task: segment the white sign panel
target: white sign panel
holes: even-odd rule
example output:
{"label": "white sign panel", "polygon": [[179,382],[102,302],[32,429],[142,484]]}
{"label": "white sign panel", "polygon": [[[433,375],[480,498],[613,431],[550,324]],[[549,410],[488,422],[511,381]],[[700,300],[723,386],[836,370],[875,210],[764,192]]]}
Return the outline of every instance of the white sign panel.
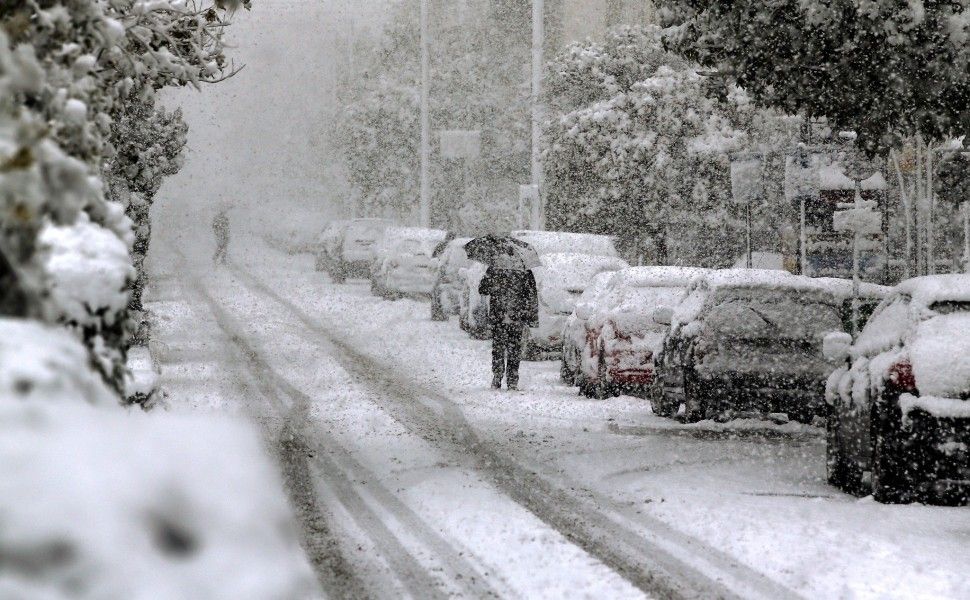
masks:
{"label": "white sign panel", "polygon": [[837,231],[855,233],[863,235],[874,234],[878,234],[882,231],[881,227],[882,223],[881,213],[874,211],[869,208],[861,207],[863,208],[853,208],[837,211],[833,214],[833,228]]}
{"label": "white sign panel", "polygon": [[481,134],[480,130],[440,130],[439,134],[440,152],[442,156],[447,159],[475,159],[480,155],[481,139]]}
{"label": "white sign panel", "polygon": [[742,204],[759,200],[763,193],[762,168],[760,159],[754,158],[750,159],[732,160],[730,170],[733,200]]}

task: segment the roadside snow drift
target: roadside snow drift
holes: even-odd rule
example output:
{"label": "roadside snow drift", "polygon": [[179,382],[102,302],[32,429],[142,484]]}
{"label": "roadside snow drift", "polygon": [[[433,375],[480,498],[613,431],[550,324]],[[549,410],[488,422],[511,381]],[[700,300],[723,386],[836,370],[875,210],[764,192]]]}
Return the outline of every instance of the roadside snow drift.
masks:
{"label": "roadside snow drift", "polygon": [[279,477],[261,449],[256,433],[242,423],[209,416],[182,416],[63,406],[55,410],[37,406],[0,407],[0,599],[182,599],[285,600],[310,597],[314,589],[313,576],[303,556]]}

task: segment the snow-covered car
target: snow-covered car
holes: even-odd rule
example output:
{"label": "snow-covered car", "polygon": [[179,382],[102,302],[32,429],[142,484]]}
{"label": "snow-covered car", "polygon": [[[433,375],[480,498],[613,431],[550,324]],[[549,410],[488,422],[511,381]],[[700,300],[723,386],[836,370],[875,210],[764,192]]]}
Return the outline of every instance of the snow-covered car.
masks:
{"label": "snow-covered car", "polygon": [[315,271],[331,271],[343,239],[343,233],[349,221],[347,220],[333,220],[327,224],[318,237],[314,248],[315,266]]}
{"label": "snow-covered car", "polygon": [[344,226],[338,250],[334,254],[330,274],[335,283],[343,283],[348,277],[369,277],[375,256],[375,251],[381,242],[387,228],[393,226],[393,222],[387,219],[371,218],[362,218],[352,220]]}
{"label": "snow-covered car", "polygon": [[654,317],[658,323],[671,326],[655,362],[657,388],[651,398],[654,412],[662,417],[678,413],[685,421],[692,422],[707,418],[723,420],[738,416],[782,416],[809,423],[825,414],[824,391],[826,379],[832,369],[821,356],[822,338],[831,331],[844,331],[841,313],[842,300],[826,282],[773,270],[726,269],[709,273],[693,282],[684,298],[673,311],[658,309]]}
{"label": "snow-covered car", "polygon": [[603,272],[596,275],[577,300],[574,311],[568,316],[564,324],[562,337],[563,341],[560,374],[561,381],[568,385],[576,385],[581,384],[581,373],[580,366],[581,354],[586,343],[586,325],[588,320],[593,314],[600,297],[608,290],[611,279],[615,276],[615,272]]}
{"label": "snow-covered car", "polygon": [[533,358],[543,352],[560,352],[562,348],[563,331],[566,320],[573,311],[580,296],[598,274],[606,272],[614,272],[629,267],[625,260],[612,256],[600,256],[577,253],[557,252],[540,255],[541,266],[534,270],[538,290],[539,326],[528,329],[524,345],[524,357]]}
{"label": "snow-covered car", "polygon": [[464,245],[472,238],[456,238],[449,241],[437,259],[435,271],[435,278],[431,300],[431,319],[438,321],[447,320],[449,316],[458,315],[460,306],[461,287],[460,270],[469,266],[470,262],[464,250]]}
{"label": "snow-covered car", "polygon": [[926,500],[966,502],[970,493],[970,275],[937,275],[905,280],[881,303],[854,342],[837,330],[825,338],[825,355],[830,361],[843,364],[829,376],[825,396],[829,409],[827,427],[827,475],[830,483],[847,491],[870,493],[880,502]]}
{"label": "snow-covered car", "polygon": [[619,272],[610,280],[607,290],[599,297],[584,327],[584,342],[580,355],[580,392],[587,396],[602,398],[621,393],[647,397],[651,389],[654,372],[653,357],[658,352],[667,327],[654,321],[653,316],[657,309],[673,307],[682,300],[690,283],[708,270],[699,268],[668,266],[642,266],[629,268]]}
{"label": "snow-covered car", "polygon": [[486,267],[480,263],[471,261],[469,265],[459,270],[460,287],[459,304],[459,327],[475,339],[488,339],[490,335],[487,324],[488,308],[487,299],[478,294],[478,287],[486,271]]}
{"label": "snow-covered car", "polygon": [[[592,256],[619,257],[612,237],[603,235],[580,233],[549,231],[517,230],[510,233],[512,237],[530,244],[540,257],[545,254],[560,253],[578,253]],[[461,273],[462,285],[460,314],[460,326],[474,337],[487,340],[487,301],[478,295],[478,286],[485,272],[485,266],[473,261],[470,266]]]}
{"label": "snow-covered car", "polygon": [[393,227],[386,230],[380,247],[376,254],[371,273],[372,290],[379,296],[387,298],[396,298],[408,295],[430,296],[434,285],[436,260],[432,256],[433,250],[447,235],[447,231],[415,227]]}

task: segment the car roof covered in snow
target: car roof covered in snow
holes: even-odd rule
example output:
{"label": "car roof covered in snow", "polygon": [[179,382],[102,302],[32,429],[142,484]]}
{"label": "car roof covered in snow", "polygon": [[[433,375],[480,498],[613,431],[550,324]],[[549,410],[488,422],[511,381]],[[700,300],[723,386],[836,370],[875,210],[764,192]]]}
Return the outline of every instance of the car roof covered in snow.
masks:
{"label": "car roof covered in snow", "polygon": [[625,269],[616,273],[612,282],[613,286],[636,287],[686,287],[696,278],[709,272],[709,269],[697,267],[662,266],[638,266]]}
{"label": "car roof covered in snow", "polygon": [[385,235],[396,240],[413,240],[437,242],[443,241],[447,235],[447,231],[436,229],[432,229],[417,227],[389,227]]}
{"label": "car roof covered in snow", "polygon": [[529,243],[539,255],[557,252],[575,252],[594,255],[609,256],[618,256],[612,236],[582,233],[524,230],[511,231],[512,237]]}
{"label": "car roof covered in snow", "polygon": [[711,271],[697,279],[697,285],[705,285],[713,290],[739,288],[754,288],[788,290],[810,293],[815,292],[841,299],[845,296],[840,292],[842,284],[834,284],[830,281],[826,281],[799,275],[794,275],[786,271],[758,269],[723,269]]}
{"label": "car roof covered in snow", "polygon": [[594,268],[599,267],[608,270],[615,271],[627,267],[628,263],[622,259],[614,256],[592,255],[579,252],[554,252],[540,255],[540,261],[543,267],[555,269],[586,268]]}
{"label": "car roof covered in snow", "polygon": [[909,279],[902,282],[896,286],[895,291],[911,296],[913,302],[927,306],[939,301],[951,301],[970,302],[970,274],[942,274],[923,276]]}
{"label": "car roof covered in snow", "polygon": [[[847,279],[828,277],[818,277],[813,280],[822,284],[828,289],[841,298],[846,299],[853,297],[853,284],[851,280]],[[881,299],[889,295],[893,290],[892,286],[887,286],[866,282],[860,282],[860,298]]]}

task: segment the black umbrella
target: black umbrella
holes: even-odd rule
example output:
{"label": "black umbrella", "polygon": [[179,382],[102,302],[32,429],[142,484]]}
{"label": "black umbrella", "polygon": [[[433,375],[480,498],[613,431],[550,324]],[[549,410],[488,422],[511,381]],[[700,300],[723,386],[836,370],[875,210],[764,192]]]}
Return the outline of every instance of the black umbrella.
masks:
{"label": "black umbrella", "polygon": [[534,248],[526,242],[508,236],[489,234],[473,239],[465,244],[464,248],[468,258],[492,267],[503,269],[528,270],[542,265]]}

